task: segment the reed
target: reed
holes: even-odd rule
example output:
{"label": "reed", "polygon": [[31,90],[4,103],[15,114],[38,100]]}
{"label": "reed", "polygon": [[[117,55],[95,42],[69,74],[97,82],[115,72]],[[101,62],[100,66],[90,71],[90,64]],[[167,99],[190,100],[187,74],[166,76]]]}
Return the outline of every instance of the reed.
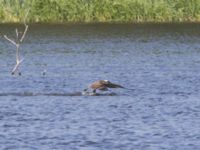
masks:
{"label": "reed", "polygon": [[22,22],[26,11],[29,7],[31,9],[30,14],[28,20],[30,22],[43,22],[56,23],[79,22],[87,22],[91,23],[96,22],[173,22],[196,21],[200,21],[200,0],[0,0],[0,22]]}

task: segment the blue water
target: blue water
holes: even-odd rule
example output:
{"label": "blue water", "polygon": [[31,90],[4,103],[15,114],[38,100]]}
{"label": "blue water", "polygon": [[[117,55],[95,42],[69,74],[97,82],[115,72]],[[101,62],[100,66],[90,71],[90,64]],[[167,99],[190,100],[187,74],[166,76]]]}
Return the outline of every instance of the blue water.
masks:
{"label": "blue water", "polygon": [[[153,24],[141,25],[115,25],[95,24],[93,25],[31,25],[26,38],[22,45],[20,53],[24,60],[20,68],[22,76],[12,76],[11,71],[15,63],[15,47],[1,37],[0,44],[0,149],[5,150],[19,149],[23,150],[35,150],[39,149],[46,150],[52,149],[93,150],[131,150],[135,149],[148,150],[159,150],[163,149],[172,150],[198,150],[200,146],[200,50],[200,24],[167,24],[157,25]],[[106,79],[134,90],[114,89],[108,92],[116,94],[97,96],[83,96],[79,93],[92,82],[101,79]],[[10,37],[14,36],[14,29],[21,26],[15,24],[11,25],[0,25],[0,35],[6,34]],[[45,70],[46,76],[41,75]]]}

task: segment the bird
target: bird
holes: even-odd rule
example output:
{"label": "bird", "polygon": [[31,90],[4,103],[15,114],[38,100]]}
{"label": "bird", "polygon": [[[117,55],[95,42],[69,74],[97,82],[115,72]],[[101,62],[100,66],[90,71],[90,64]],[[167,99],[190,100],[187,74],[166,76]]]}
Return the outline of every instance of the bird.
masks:
{"label": "bird", "polygon": [[88,92],[89,89],[93,90],[92,91],[91,95],[93,95],[97,94],[96,92],[97,90],[104,91],[108,91],[109,88],[124,88],[124,87],[118,84],[113,83],[107,80],[100,80],[96,81],[92,83],[87,87],[89,88],[84,89],[84,92]]}

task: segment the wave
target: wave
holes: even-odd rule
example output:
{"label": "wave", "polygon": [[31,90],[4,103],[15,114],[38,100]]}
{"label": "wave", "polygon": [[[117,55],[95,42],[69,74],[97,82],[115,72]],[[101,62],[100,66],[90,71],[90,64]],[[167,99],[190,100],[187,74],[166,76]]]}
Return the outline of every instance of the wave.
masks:
{"label": "wave", "polygon": [[42,93],[26,92],[6,92],[4,93],[0,93],[0,96],[23,96],[21,97],[30,96],[115,96],[118,94],[114,93],[107,93],[99,94],[101,93],[91,94],[87,94],[80,92],[64,93],[57,93],[53,92],[49,93]]}

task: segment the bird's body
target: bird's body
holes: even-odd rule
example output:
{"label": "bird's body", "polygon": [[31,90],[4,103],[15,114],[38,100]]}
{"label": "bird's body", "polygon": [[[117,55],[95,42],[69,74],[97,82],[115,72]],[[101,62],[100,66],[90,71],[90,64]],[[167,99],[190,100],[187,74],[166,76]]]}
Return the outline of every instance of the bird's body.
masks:
{"label": "bird's body", "polygon": [[96,81],[89,85],[89,87],[83,91],[88,91],[88,89],[92,89],[92,93],[95,94],[96,94],[96,90],[106,91],[110,88],[125,88],[123,86],[113,83],[109,82],[111,81],[105,80],[100,80]]}

